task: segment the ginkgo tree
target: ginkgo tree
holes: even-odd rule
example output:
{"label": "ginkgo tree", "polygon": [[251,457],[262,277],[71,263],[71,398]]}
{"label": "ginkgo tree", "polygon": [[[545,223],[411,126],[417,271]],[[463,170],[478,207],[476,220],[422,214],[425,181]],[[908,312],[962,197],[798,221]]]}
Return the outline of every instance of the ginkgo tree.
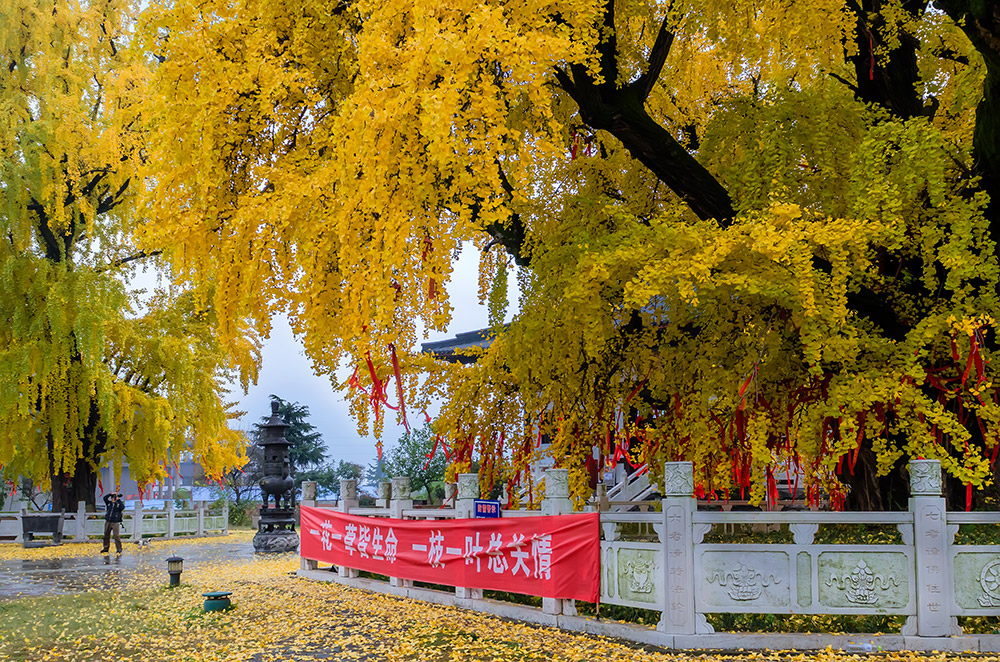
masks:
{"label": "ginkgo tree", "polygon": [[[214,282],[223,338],[240,338],[228,321],[251,317],[263,333],[274,311],[286,311],[319,368],[357,367],[348,386],[360,425],[380,427],[379,409],[391,403],[403,416],[439,397],[444,403],[435,424],[457,472],[477,463],[483,483],[521,482],[543,434],[559,463],[570,469],[575,497],[588,495],[586,457],[625,458],[658,474],[665,460],[694,460],[698,493],[716,496],[746,489],[757,501],[775,489],[777,470],[805,476],[796,488],[850,507],[891,508],[905,498],[906,459],[920,456],[941,460],[960,504],[994,481],[1000,428],[1000,402],[995,381],[1000,173],[1000,18],[990,4],[959,0],[662,0],[400,0],[166,0],[151,7],[143,30],[148,48],[162,54],[152,86],[148,168],[154,177],[145,242],[165,245],[178,278]],[[467,240],[480,249],[480,288],[499,320],[508,278],[516,273],[521,292],[520,313],[473,364],[442,365],[415,352],[419,329],[443,329],[451,314],[447,293],[456,254]]]}
{"label": "ginkgo tree", "polygon": [[140,487],[161,477],[182,453],[190,453],[213,475],[240,460],[245,439],[228,428],[227,386],[234,369],[241,366],[244,382],[254,377],[257,349],[252,332],[229,346],[236,353],[227,353],[214,337],[216,319],[209,292],[165,286],[144,295],[131,285],[137,265],[154,260],[156,251],[141,251],[135,244],[132,231],[141,221],[134,203],[142,184],[137,171],[143,152],[142,92],[152,58],[137,49],[132,34],[137,4],[112,0],[10,0],[0,11],[0,236],[0,469],[11,487],[19,475],[51,487],[53,510],[75,509],[79,500],[94,505],[99,467],[110,462],[119,476],[125,462]]}

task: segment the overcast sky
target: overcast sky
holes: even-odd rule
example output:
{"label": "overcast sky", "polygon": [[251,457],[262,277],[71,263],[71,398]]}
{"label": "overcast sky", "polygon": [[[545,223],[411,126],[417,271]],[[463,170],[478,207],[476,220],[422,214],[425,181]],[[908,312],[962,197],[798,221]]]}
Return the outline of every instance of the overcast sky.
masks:
{"label": "overcast sky", "polygon": [[[374,437],[360,437],[342,392],[335,390],[328,377],[314,375],[301,343],[294,338],[286,318],[275,319],[271,336],[264,346],[259,381],[244,395],[238,385],[233,395],[238,398],[240,409],[248,413],[233,426],[247,430],[265,414],[270,415],[270,394],[307,406],[311,412],[310,421],[324,437],[331,459],[352,461],[366,466],[377,457]],[[446,333],[432,333],[428,339],[432,341],[452,337],[457,333],[486,327],[488,323],[487,306],[478,304],[478,252],[469,244],[461,253],[449,291],[453,309],[453,319]],[[384,440],[387,451],[404,431],[402,427],[394,424],[394,412],[390,412],[385,427]],[[518,309],[515,293],[516,278],[511,277],[511,300],[507,319]],[[423,419],[418,412],[407,412],[411,425],[420,425]],[[339,374],[338,378],[343,382],[350,374]]]}

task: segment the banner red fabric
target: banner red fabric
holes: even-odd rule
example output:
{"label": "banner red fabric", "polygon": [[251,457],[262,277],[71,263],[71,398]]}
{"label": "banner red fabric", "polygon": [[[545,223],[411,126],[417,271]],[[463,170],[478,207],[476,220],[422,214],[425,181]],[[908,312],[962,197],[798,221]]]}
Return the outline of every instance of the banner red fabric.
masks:
{"label": "banner red fabric", "polygon": [[598,513],[495,519],[411,520],[352,516],[336,511],[302,506],[301,511],[301,557],[400,578],[447,585],[515,592],[545,597],[597,602],[599,594],[599,517]]}

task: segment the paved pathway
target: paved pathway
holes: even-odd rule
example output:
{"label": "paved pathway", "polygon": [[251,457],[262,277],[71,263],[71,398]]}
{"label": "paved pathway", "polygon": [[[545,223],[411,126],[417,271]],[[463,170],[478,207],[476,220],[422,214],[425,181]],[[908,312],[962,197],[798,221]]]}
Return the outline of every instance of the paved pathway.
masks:
{"label": "paved pathway", "polygon": [[93,548],[93,554],[60,558],[32,559],[27,553],[24,559],[0,560],[0,600],[27,596],[60,594],[93,589],[111,589],[120,587],[140,576],[161,576],[166,580],[166,558],[175,555],[184,558],[185,568],[204,562],[224,561],[230,564],[247,563],[255,557],[249,539],[242,544],[227,537],[221,537],[216,541],[201,540],[189,543],[177,540],[166,542],[153,541],[149,546],[139,547],[133,543],[125,543],[123,555],[101,555],[97,544],[87,544],[85,548]]}

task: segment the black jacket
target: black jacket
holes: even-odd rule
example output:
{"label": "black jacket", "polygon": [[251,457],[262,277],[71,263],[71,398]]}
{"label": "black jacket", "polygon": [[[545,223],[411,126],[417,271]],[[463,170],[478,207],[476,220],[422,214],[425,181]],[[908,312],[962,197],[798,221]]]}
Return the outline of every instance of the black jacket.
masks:
{"label": "black jacket", "polygon": [[111,502],[110,499],[111,495],[109,494],[103,496],[106,507],[106,512],[105,517],[106,521],[113,523],[118,523],[122,522],[125,505],[120,496],[115,502]]}

